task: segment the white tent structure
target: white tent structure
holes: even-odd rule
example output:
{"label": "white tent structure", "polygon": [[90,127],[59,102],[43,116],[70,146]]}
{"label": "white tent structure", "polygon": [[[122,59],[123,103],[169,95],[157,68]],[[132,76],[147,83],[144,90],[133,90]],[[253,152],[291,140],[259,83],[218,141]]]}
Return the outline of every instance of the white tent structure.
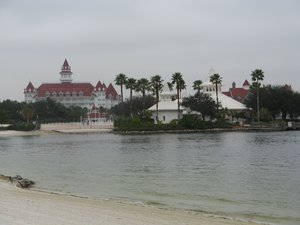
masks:
{"label": "white tent structure", "polygon": [[[243,104],[235,100],[234,99],[223,94],[221,89],[221,85],[218,85],[218,100],[221,105],[222,108],[226,108],[229,110],[236,110],[240,111],[247,110],[247,107]],[[211,97],[212,98],[216,101],[216,88],[214,84],[210,82],[205,82],[201,85],[202,87],[203,94],[204,93],[209,94]]]}

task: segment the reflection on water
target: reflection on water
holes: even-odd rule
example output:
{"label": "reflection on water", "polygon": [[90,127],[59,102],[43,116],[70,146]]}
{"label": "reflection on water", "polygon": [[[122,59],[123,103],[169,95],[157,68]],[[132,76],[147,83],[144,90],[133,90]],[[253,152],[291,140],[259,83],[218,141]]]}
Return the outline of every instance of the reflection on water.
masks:
{"label": "reflection on water", "polygon": [[270,132],[265,133],[221,133],[187,134],[134,135],[124,136],[111,134],[67,135],[53,135],[37,137],[22,137],[0,138],[0,173],[11,175],[20,174],[37,181],[38,188],[100,198],[118,198],[160,205],[218,213],[230,216],[234,216],[282,224],[300,224],[299,212],[300,208],[300,152],[299,148],[300,140],[299,132]]}

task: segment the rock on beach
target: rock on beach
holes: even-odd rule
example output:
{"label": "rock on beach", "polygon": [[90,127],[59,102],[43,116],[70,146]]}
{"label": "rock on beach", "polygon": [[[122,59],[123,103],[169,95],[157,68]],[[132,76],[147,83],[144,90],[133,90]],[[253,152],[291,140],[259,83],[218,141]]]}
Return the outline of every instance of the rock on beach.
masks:
{"label": "rock on beach", "polygon": [[36,183],[33,182],[35,181],[30,180],[26,178],[24,178],[19,175],[13,176],[15,177],[7,176],[0,174],[0,180],[2,180],[10,182],[16,184],[17,187],[25,189],[25,188],[29,188]]}

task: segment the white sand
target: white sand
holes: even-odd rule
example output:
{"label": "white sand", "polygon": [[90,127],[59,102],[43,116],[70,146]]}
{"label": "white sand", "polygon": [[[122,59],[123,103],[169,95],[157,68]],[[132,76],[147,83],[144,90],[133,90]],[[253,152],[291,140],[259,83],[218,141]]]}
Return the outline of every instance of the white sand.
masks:
{"label": "white sand", "polygon": [[10,184],[0,181],[0,225],[197,225],[253,225],[256,223],[248,222],[244,222],[228,219],[207,214],[175,210],[160,209],[152,206],[145,206],[120,203],[109,201],[83,198],[54,194],[31,190],[25,190],[17,188]]}
{"label": "white sand", "polygon": [[17,136],[27,136],[40,135],[44,132],[40,131],[23,131],[7,130],[3,130],[5,131],[0,131],[0,137],[4,137]]}

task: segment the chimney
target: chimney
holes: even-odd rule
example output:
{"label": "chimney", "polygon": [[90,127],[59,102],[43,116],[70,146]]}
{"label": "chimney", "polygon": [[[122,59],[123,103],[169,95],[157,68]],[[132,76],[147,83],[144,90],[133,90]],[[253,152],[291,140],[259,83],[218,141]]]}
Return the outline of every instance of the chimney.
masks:
{"label": "chimney", "polygon": [[232,86],[233,89],[236,88],[236,83],[234,82],[233,81]]}

